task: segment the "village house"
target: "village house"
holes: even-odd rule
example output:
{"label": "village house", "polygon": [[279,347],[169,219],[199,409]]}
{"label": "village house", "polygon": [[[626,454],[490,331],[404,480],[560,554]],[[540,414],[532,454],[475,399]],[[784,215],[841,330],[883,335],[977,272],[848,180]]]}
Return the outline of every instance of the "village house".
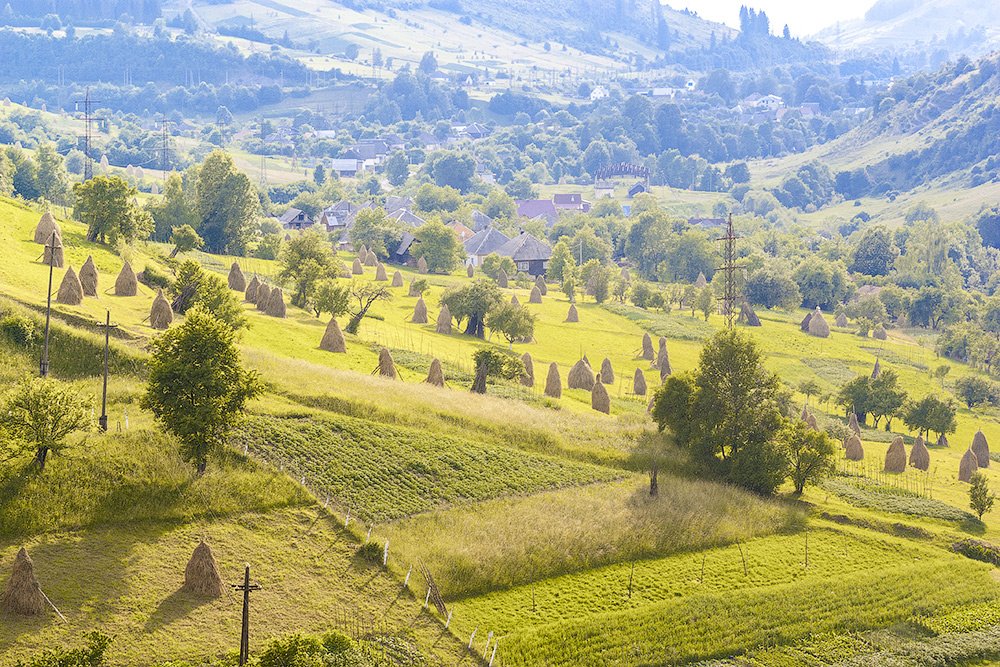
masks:
{"label": "village house", "polygon": [[510,240],[507,236],[492,227],[488,227],[476,233],[465,243],[465,247],[468,258],[466,263],[476,267],[481,266],[483,258],[496,251]]}
{"label": "village house", "polygon": [[502,257],[510,257],[514,262],[518,271],[534,277],[546,274],[548,263],[552,255],[551,248],[528,232],[524,232],[512,239],[496,250],[497,254]]}
{"label": "village house", "polygon": [[313,226],[314,222],[308,214],[296,208],[290,208],[282,215],[278,219],[284,230],[302,230]]}

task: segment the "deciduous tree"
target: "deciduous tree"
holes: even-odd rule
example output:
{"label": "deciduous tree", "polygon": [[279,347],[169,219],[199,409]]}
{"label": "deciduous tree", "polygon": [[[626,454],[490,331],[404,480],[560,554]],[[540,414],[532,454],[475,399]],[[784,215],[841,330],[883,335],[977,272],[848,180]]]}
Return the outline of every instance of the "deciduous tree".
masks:
{"label": "deciduous tree", "polygon": [[0,415],[0,425],[17,448],[29,449],[34,455],[34,464],[44,471],[48,455],[63,451],[67,447],[66,438],[73,432],[87,429],[91,424],[87,414],[85,401],[76,393],[55,380],[43,378],[37,378],[22,381],[10,391],[4,399]]}

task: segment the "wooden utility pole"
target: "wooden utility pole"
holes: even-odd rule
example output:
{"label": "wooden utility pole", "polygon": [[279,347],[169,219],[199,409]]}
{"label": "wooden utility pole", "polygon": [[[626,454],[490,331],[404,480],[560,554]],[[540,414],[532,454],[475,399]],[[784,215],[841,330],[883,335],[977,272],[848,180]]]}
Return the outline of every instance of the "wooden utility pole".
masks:
{"label": "wooden utility pole", "polygon": [[49,366],[48,355],[49,338],[50,328],[51,300],[54,267],[56,246],[56,232],[53,231],[49,245],[45,247],[50,251],[49,264],[50,268],[48,285],[47,300],[46,319],[44,343],[40,364],[40,377],[47,377]]}
{"label": "wooden utility pole", "polygon": [[106,322],[102,324],[98,322],[97,326],[104,326],[106,335],[104,352],[103,369],[102,413],[99,419],[99,427],[101,431],[107,432],[108,419],[106,411],[107,390],[108,380],[109,344],[109,336],[111,328],[117,328],[118,324],[112,325],[110,322],[110,310],[107,310],[106,318]]}
{"label": "wooden utility pole", "polygon": [[245,572],[243,584],[233,584],[232,587],[237,590],[243,592],[241,642],[239,663],[240,667],[244,667],[247,663],[249,658],[249,598],[250,592],[261,590],[260,586],[256,584],[250,584],[250,567],[248,563],[245,566]]}

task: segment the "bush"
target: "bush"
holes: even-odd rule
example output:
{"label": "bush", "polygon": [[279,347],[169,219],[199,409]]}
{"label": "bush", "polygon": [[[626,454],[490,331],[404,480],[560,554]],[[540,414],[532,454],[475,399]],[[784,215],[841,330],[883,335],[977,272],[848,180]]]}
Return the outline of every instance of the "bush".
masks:
{"label": "bush", "polygon": [[474,368],[478,368],[483,364],[487,364],[487,378],[498,378],[510,381],[518,378],[525,373],[524,363],[520,358],[508,352],[491,348],[482,348],[473,354]]}
{"label": "bush", "polygon": [[1000,567],[1000,548],[996,545],[976,539],[969,538],[960,541],[952,545],[952,550],[968,558],[975,560],[992,564],[996,567]]}
{"label": "bush", "polygon": [[147,265],[141,274],[138,276],[143,283],[151,287],[160,287],[166,290],[170,289],[172,282],[170,278],[165,273],[161,271],[154,265]]}
{"label": "bush", "polygon": [[0,320],[0,332],[11,342],[19,347],[30,348],[41,338],[36,323],[31,319],[24,315],[16,313],[9,313]]}
{"label": "bush", "polygon": [[382,565],[384,553],[384,546],[374,542],[370,541],[357,548],[356,555],[361,559],[373,564]]}

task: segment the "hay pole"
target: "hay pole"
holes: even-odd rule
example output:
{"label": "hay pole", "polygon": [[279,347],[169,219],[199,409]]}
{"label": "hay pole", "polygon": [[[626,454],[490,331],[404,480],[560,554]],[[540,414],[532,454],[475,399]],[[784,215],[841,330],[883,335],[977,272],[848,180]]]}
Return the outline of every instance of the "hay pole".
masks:
{"label": "hay pole", "polygon": [[470,637],[469,646],[467,647],[471,650],[472,649],[472,645],[477,631],[478,631],[479,625],[477,624],[476,628],[475,628]]}
{"label": "hay pole", "polygon": [[60,618],[64,623],[68,623],[68,622],[55,605],[51,601],[44,592],[36,582],[36,587],[39,592]]}
{"label": "hay pole", "polygon": [[705,562],[706,558],[706,554],[704,552],[701,567],[701,572],[699,582],[701,584],[703,583],[704,573]]}
{"label": "hay pole", "polygon": [[746,561],[739,540],[736,536],[736,544],[740,552],[741,557],[744,569],[745,576],[748,576]]}

